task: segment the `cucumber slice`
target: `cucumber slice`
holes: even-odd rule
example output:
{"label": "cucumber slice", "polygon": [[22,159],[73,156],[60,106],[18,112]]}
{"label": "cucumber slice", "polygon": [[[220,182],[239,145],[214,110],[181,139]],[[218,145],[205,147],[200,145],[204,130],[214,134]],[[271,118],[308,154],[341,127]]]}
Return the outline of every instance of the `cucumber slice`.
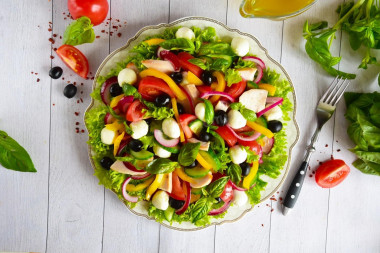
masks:
{"label": "cucumber slice", "polygon": [[220,164],[219,160],[214,152],[210,149],[207,152],[205,151],[200,150],[199,153],[212,167],[215,171],[219,170],[221,165]]}
{"label": "cucumber slice", "polygon": [[169,152],[174,154],[178,154],[180,152],[180,148],[179,146],[171,147],[166,147],[162,145],[156,141],[155,140],[155,144],[156,144],[165,150]]}
{"label": "cucumber slice", "polygon": [[201,120],[197,119],[196,119],[192,121],[188,124],[188,125],[192,132],[196,134],[198,136],[199,136],[201,131],[203,127],[203,122]]}
{"label": "cucumber slice", "polygon": [[135,158],[138,160],[146,160],[154,156],[154,154],[153,153],[146,150],[142,150],[138,152],[137,152],[130,150],[130,154]]}
{"label": "cucumber slice", "polygon": [[164,212],[165,219],[170,222],[171,221],[175,211],[175,209],[169,206]]}
{"label": "cucumber slice", "polygon": [[185,168],[184,170],[187,175],[193,178],[200,178],[206,176],[208,174],[209,170],[204,168],[201,166],[197,166],[194,168]]}
{"label": "cucumber slice", "polygon": [[257,118],[255,122],[258,124],[267,128],[267,122],[264,117],[260,117],[258,118]]}
{"label": "cucumber slice", "polygon": [[203,99],[205,106],[205,122],[209,125],[211,125],[213,123],[214,117],[214,109],[212,104],[209,100]]}

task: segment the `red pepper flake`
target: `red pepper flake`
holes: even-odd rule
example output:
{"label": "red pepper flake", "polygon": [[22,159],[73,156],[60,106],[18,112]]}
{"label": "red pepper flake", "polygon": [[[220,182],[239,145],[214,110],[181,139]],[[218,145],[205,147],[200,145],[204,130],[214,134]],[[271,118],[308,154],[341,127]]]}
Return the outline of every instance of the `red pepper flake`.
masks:
{"label": "red pepper flake", "polygon": [[334,160],[334,158],[332,154],[331,156],[331,160]]}
{"label": "red pepper flake", "polygon": [[80,101],[78,99],[77,101],[78,105]]}
{"label": "red pepper flake", "polygon": [[55,106],[54,102],[52,105]]}
{"label": "red pepper flake", "polygon": [[337,149],[337,152],[340,152],[341,150],[342,149]]}
{"label": "red pepper flake", "polygon": [[96,36],[97,39],[101,37],[100,36]]}
{"label": "red pepper flake", "polygon": [[37,78],[37,82],[40,82],[40,80],[41,79]]}
{"label": "red pepper flake", "polygon": [[82,129],[81,132],[84,133],[86,131]]}
{"label": "red pepper flake", "polygon": [[271,211],[272,212],[275,210],[272,208]]}
{"label": "red pepper flake", "polygon": [[68,18],[64,17],[64,21],[65,20]]}
{"label": "red pepper flake", "polygon": [[57,51],[57,48],[53,48],[54,51]]}
{"label": "red pepper flake", "polygon": [[79,84],[82,86],[85,84],[83,83]]}
{"label": "red pepper flake", "polygon": [[80,98],[80,101],[83,103],[84,102],[82,98]]}
{"label": "red pepper flake", "polygon": [[81,123],[77,122],[76,121],[76,125],[79,125]]}
{"label": "red pepper flake", "polygon": [[122,26],[119,24],[118,26],[121,28]]}
{"label": "red pepper flake", "polygon": [[264,227],[264,224],[261,224],[262,227]]}
{"label": "red pepper flake", "polygon": [[83,94],[83,91],[82,91],[79,93]]}
{"label": "red pepper flake", "polygon": [[311,178],[314,176],[311,174],[308,176]]}
{"label": "red pepper flake", "polygon": [[60,39],[62,39],[62,36],[59,36]]}
{"label": "red pepper flake", "polygon": [[34,74],[33,70],[32,72],[31,70],[31,74]]}
{"label": "red pepper flake", "polygon": [[76,133],[79,133],[79,129],[76,129]]}
{"label": "red pepper flake", "polygon": [[76,86],[76,82],[72,83]]}
{"label": "red pepper flake", "polygon": [[115,20],[118,22],[120,22],[120,20],[118,19]]}
{"label": "red pepper flake", "polygon": [[320,165],[322,165],[324,163],[320,161],[319,164]]}
{"label": "red pepper flake", "polygon": [[101,30],[102,33],[105,33],[105,30]]}
{"label": "red pepper flake", "polygon": [[117,36],[120,37],[123,35],[120,33],[118,33]]}
{"label": "red pepper flake", "polygon": [[284,199],[281,197],[278,199],[281,201]]}
{"label": "red pepper flake", "polygon": [[117,30],[118,28],[118,26],[114,26],[116,25],[112,26],[112,28]]}
{"label": "red pepper flake", "polygon": [[126,20],[124,23],[125,24],[127,24]]}
{"label": "red pepper flake", "polygon": [[73,113],[77,116],[79,116],[79,112],[77,112]]}
{"label": "red pepper flake", "polygon": [[325,144],[325,147],[328,147],[328,144]]}
{"label": "red pepper flake", "polygon": [[35,75],[38,75],[38,73],[35,73]]}
{"label": "red pepper flake", "polygon": [[49,24],[52,24],[51,20],[50,22],[49,20]]}
{"label": "red pepper flake", "polygon": [[[110,32],[110,36],[114,35],[113,34],[113,32]],[[107,32],[107,34],[108,34],[108,33]]]}
{"label": "red pepper flake", "polygon": [[51,55],[50,58],[50,59],[54,59],[55,57]]}
{"label": "red pepper flake", "polygon": [[57,34],[53,34],[53,37],[57,37]]}
{"label": "red pepper flake", "polygon": [[278,200],[274,197],[273,197],[271,198],[270,199],[270,200],[275,201],[276,201]]}
{"label": "red pepper flake", "polygon": [[52,28],[48,28],[48,31],[51,32],[52,30]]}
{"label": "red pepper flake", "polygon": [[317,172],[313,171],[311,172],[314,174]]}
{"label": "red pepper flake", "polygon": [[336,143],[338,143],[338,140],[336,140]]}
{"label": "red pepper flake", "polygon": [[50,41],[53,45],[55,42],[55,40],[53,38],[49,38],[49,43]]}
{"label": "red pepper flake", "polygon": [[94,77],[89,78],[92,80],[94,80]]}

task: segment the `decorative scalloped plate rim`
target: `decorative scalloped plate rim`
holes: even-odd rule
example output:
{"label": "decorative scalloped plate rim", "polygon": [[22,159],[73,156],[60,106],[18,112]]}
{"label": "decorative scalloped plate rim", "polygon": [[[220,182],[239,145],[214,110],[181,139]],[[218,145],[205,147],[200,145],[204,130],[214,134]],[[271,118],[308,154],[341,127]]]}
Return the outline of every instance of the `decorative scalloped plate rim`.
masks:
{"label": "decorative scalloped plate rim", "polygon": [[[295,118],[296,112],[296,97],[291,79],[283,67],[279,63],[269,56],[267,51],[254,36],[238,31],[240,30],[230,28],[218,21],[210,18],[202,17],[185,17],[172,22],[168,24],[164,23],[151,26],[147,26],[138,31],[135,36],[129,39],[125,45],[109,54],[100,65],[95,76],[92,88],[95,90],[97,77],[108,73],[114,65],[114,63],[125,59],[128,54],[128,50],[143,40],[147,36],[158,33],[167,28],[180,25],[189,27],[192,26],[204,27],[211,26],[215,28],[218,36],[222,38],[227,36],[231,38],[236,35],[248,38],[251,52],[256,54],[258,57],[263,58],[267,65],[281,74],[281,78],[288,80],[294,92],[288,94],[288,98],[293,102],[294,109],[290,119],[286,128],[287,138],[288,143],[287,146],[288,159],[279,176],[275,179],[262,176],[268,183],[265,190],[261,192],[262,197],[260,203],[272,196],[277,191],[284,181],[288,173],[291,157],[291,152],[299,138],[299,128]],[[171,224],[165,221],[160,224],[172,229],[183,231],[196,231],[214,225],[220,225],[224,223],[232,223],[242,218],[245,214],[254,208],[248,203],[244,207],[231,206],[223,219],[212,219],[211,223],[203,227],[198,227],[189,222],[185,222],[179,223],[175,222]],[[133,214],[144,217],[150,220],[156,220],[147,214],[147,201],[140,201],[132,210],[124,199],[123,202]],[[92,167],[95,168],[94,162],[92,159],[92,151],[90,146],[88,146],[88,154]],[[85,115],[95,104],[102,104],[92,99],[90,105],[86,110]]]}

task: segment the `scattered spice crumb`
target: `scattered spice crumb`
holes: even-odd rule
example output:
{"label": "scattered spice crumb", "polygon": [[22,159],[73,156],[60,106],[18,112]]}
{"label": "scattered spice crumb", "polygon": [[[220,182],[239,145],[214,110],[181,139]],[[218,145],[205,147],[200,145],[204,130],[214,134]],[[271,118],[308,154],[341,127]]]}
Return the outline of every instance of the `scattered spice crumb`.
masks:
{"label": "scattered spice crumb", "polygon": [[325,147],[328,147],[328,144],[325,144]]}
{"label": "scattered spice crumb", "polygon": [[80,101],[78,99],[77,101],[78,105]]}
{"label": "scattered spice crumb", "polygon": [[264,224],[261,224],[262,227],[264,227]]}
{"label": "scattered spice crumb", "polygon": [[342,149],[337,149],[337,152],[340,152],[341,150]]}
{"label": "scattered spice crumb", "polygon": [[41,79],[37,78],[37,82],[40,82],[40,80]]}
{"label": "scattered spice crumb", "polygon": [[102,33],[105,33],[105,30],[101,30]]}
{"label": "scattered spice crumb", "polygon": [[322,165],[324,163],[320,161],[319,164],[320,165]]}
{"label": "scattered spice crumb", "polygon": [[51,55],[50,54],[50,59],[54,59],[55,57]]}
{"label": "scattered spice crumb", "polygon": [[80,101],[83,103],[84,102],[82,98],[80,98]]}
{"label": "scattered spice crumb", "polygon": [[331,160],[334,160],[334,158],[332,154],[331,156]]}
{"label": "scattered spice crumb", "polygon": [[49,38],[49,43],[50,41],[53,45],[55,42],[55,40],[53,38]]}
{"label": "scattered spice crumb", "polygon": [[272,212],[275,210],[272,208],[271,211]]}
{"label": "scattered spice crumb", "polygon": [[82,91],[79,93],[83,94],[83,91]]}
{"label": "scattered spice crumb", "polygon": [[100,36],[96,36],[96,38],[100,38]]}
{"label": "scattered spice crumb", "polygon": [[79,125],[81,123],[77,122],[76,121],[76,125]]}
{"label": "scattered spice crumb", "polygon": [[82,128],[81,132],[84,133],[85,132]]}
{"label": "scattered spice crumb", "polygon": [[278,199],[281,201],[284,199],[281,197]]}
{"label": "scattered spice crumb", "polygon": [[312,171],[312,174],[315,174],[315,171]]}
{"label": "scattered spice crumb", "polygon": [[62,36],[59,36],[60,39],[62,39]]}
{"label": "scattered spice crumb", "polygon": [[117,36],[120,37],[123,35],[120,33],[118,33]]}
{"label": "scattered spice crumb", "polygon": [[38,73],[35,73],[35,75],[38,75]]}
{"label": "scattered spice crumb", "polygon": [[53,37],[57,37],[58,35],[57,34],[53,34]]}
{"label": "scattered spice crumb", "polygon": [[53,48],[54,51],[57,51],[57,48]]}
{"label": "scattered spice crumb", "polygon": [[63,78],[62,76],[62,80],[65,80],[64,76]]}
{"label": "scattered spice crumb", "polygon": [[79,116],[79,112],[77,112],[73,113],[77,116]]}
{"label": "scattered spice crumb", "polygon": [[270,199],[270,200],[275,201],[277,201],[277,199],[273,197],[271,198]]}
{"label": "scattered spice crumb", "polygon": [[54,102],[52,105],[55,106]]}
{"label": "scattered spice crumb", "polygon": [[314,176],[311,174],[308,176],[311,178]]}

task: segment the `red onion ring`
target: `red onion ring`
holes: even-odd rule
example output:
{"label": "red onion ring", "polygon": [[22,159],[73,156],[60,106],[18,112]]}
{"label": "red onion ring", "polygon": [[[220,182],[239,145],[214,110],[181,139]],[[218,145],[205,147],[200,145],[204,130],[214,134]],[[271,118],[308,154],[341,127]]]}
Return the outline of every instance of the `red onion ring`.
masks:
{"label": "red onion ring", "polygon": [[130,177],[135,180],[139,180],[144,179],[152,175],[150,173],[147,173],[142,175],[137,175]]}
{"label": "red onion ring", "polygon": [[254,56],[246,56],[241,58],[244,60],[246,60],[254,62],[263,69],[267,68],[266,67],[265,63],[259,58]]}
{"label": "red onion ring", "polygon": [[265,113],[275,107],[283,102],[283,98],[279,98],[281,99],[276,102],[270,105],[256,114],[257,117],[260,117]]}
{"label": "red onion ring", "polygon": [[233,189],[240,191],[247,191],[247,189],[243,188],[242,188],[238,186],[230,180],[229,181],[231,184]]}
{"label": "red onion ring", "polygon": [[252,136],[247,137],[241,136],[236,133],[233,128],[231,128],[227,123],[226,127],[230,130],[231,130],[231,131],[236,138],[243,141],[251,141],[256,140],[259,136],[260,138],[261,133],[260,133],[256,131],[255,132]]}
{"label": "red onion ring", "polygon": [[186,185],[186,199],[185,203],[182,208],[178,209],[175,213],[178,215],[179,215],[185,212],[189,206],[191,198],[191,188],[189,182],[184,182]]}
{"label": "red onion ring", "polygon": [[213,91],[209,91],[211,92],[208,92],[201,94],[200,98],[207,98],[207,97],[215,95],[224,97],[231,101],[232,102],[236,101],[235,100],[230,94],[223,92]]}
{"label": "red onion ring", "polygon": [[165,139],[162,131],[158,129],[155,129],[154,132],[154,136],[158,143],[166,147],[172,147],[176,146],[179,142],[179,138],[171,139]]}
{"label": "red onion ring", "polygon": [[133,178],[129,177],[123,182],[122,187],[122,194],[125,199],[130,202],[136,203],[138,201],[138,197],[134,197],[129,195],[126,190],[127,185],[130,181]]}
{"label": "red onion ring", "polygon": [[217,215],[222,213],[228,209],[232,201],[225,203],[223,206],[218,209],[214,209],[209,212],[208,215],[213,216]]}

